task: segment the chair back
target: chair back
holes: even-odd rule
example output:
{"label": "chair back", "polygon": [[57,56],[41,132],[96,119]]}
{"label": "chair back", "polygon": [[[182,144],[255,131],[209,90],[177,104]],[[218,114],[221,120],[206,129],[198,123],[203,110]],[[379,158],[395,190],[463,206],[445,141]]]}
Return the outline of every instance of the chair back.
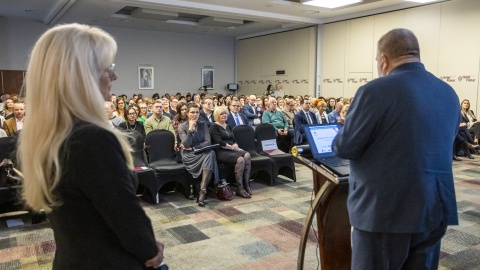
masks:
{"label": "chair back", "polygon": [[13,160],[15,160],[15,155],[17,138],[15,137],[1,137],[0,140],[0,163],[3,159],[7,158]]}
{"label": "chair back", "polygon": [[263,151],[262,145],[261,141],[267,140],[276,139],[276,132],[274,127],[270,124],[266,123],[262,123],[257,126],[255,130],[255,136],[257,143],[257,151],[259,152]]}
{"label": "chair back", "polygon": [[239,147],[244,150],[250,153],[255,152],[256,152],[255,141],[255,132],[252,126],[246,125],[238,125],[233,128],[233,131],[235,139]]}
{"label": "chair back", "polygon": [[149,156],[149,162],[151,163],[160,160],[174,160],[175,158],[174,143],[175,145],[175,138],[173,133],[167,130],[153,130],[147,134],[145,141],[146,146]]}
{"label": "chair back", "polygon": [[131,147],[132,147],[132,154],[133,162],[135,167],[146,167],[147,165],[147,161],[146,154],[144,148],[144,136],[139,132],[135,130],[122,130],[126,135]]}

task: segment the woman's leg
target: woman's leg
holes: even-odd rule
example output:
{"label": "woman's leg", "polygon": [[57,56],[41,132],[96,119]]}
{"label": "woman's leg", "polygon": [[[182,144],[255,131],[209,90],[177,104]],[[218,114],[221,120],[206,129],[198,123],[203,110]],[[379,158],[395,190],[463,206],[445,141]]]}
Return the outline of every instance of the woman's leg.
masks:
{"label": "woman's leg", "polygon": [[235,175],[237,186],[236,195],[240,197],[247,198],[251,198],[251,196],[244,190],[243,183],[243,178],[245,163],[245,161],[243,157],[238,157],[235,167]]}
{"label": "woman's leg", "polygon": [[245,166],[244,165],[243,180],[244,189],[251,197],[252,193],[252,192],[250,188],[250,181],[251,163],[251,157],[249,153],[248,152],[242,157],[244,158]]}
{"label": "woman's leg", "polygon": [[198,205],[202,207],[205,205],[204,198],[205,200],[206,191],[208,184],[212,176],[212,171],[204,169],[202,173],[202,180],[200,185],[200,189],[198,199]]}

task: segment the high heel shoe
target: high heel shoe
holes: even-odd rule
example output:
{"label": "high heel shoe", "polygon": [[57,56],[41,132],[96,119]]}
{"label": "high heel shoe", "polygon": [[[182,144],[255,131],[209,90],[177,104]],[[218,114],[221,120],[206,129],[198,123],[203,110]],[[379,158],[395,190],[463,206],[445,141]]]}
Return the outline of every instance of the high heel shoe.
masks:
{"label": "high heel shoe", "polygon": [[206,203],[205,202],[206,189],[202,189],[199,191],[199,195],[197,199],[198,206],[203,207],[204,207]]}

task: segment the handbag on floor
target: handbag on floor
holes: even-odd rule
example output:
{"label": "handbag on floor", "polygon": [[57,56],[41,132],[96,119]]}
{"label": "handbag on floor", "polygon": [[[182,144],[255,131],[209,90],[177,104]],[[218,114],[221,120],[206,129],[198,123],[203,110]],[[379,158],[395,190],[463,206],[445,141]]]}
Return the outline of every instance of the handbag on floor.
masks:
{"label": "handbag on floor", "polygon": [[222,183],[217,186],[217,190],[216,192],[218,200],[229,201],[233,199],[233,193],[230,189],[227,183]]}

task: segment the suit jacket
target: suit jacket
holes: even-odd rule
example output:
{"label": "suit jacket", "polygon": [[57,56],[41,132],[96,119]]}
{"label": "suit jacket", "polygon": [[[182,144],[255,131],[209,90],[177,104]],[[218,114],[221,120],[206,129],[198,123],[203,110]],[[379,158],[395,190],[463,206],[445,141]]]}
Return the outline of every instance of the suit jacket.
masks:
{"label": "suit jacket", "polygon": [[247,104],[242,108],[241,113],[243,113],[246,117],[247,115],[248,121],[248,125],[253,126],[254,119],[259,118],[258,116],[257,109],[256,107],[253,107],[249,104]]}
{"label": "suit jacket", "polygon": [[135,174],[126,167],[124,156],[117,138],[112,133],[88,123],[82,122],[75,124],[70,136],[62,147],[61,162],[62,172],[61,179],[54,193],[62,200],[62,204],[54,208],[48,215],[54,233],[56,248],[53,269],[142,269],[145,262],[155,256],[157,252],[155,237],[151,223],[135,194],[137,186]]}
{"label": "suit jacket", "polygon": [[[305,138],[304,131],[304,125],[308,125],[310,123],[308,123],[306,114],[302,109],[301,111],[294,115],[294,144],[298,145],[303,143]],[[312,122],[312,124],[318,124],[315,114],[310,111],[306,113],[308,113]]]}
{"label": "suit jacket", "polygon": [[[349,177],[348,211],[352,226],[358,229],[371,232],[398,233],[416,233],[430,231],[439,227],[442,222],[448,225],[458,224],[457,211],[452,169],[453,142],[458,130],[460,119],[459,99],[452,87],[424,69],[424,65],[418,62],[401,64],[392,70],[389,75],[376,79],[359,88],[345,120],[345,125],[334,139],[333,148],[337,156],[350,159],[351,173]],[[426,105],[424,100],[430,100],[433,95],[436,99]],[[412,115],[422,115],[422,117],[412,117]]]}
{"label": "suit jacket", "polygon": [[[236,122],[231,112],[229,112],[228,115],[226,122],[228,124],[233,128],[233,127],[237,126]],[[238,114],[241,119],[243,123],[243,124],[248,125],[248,120],[247,116],[242,113],[239,112]]]}
{"label": "suit jacket", "polygon": [[210,116],[209,118],[203,110],[199,110],[199,120],[200,120],[206,123],[208,127],[212,126],[210,125],[215,122],[213,114],[213,110],[212,113],[211,112]]}
{"label": "suit jacket", "polygon": [[17,118],[13,117],[9,119],[4,121],[3,128],[7,134],[7,136],[12,137],[17,131],[16,119]]}

